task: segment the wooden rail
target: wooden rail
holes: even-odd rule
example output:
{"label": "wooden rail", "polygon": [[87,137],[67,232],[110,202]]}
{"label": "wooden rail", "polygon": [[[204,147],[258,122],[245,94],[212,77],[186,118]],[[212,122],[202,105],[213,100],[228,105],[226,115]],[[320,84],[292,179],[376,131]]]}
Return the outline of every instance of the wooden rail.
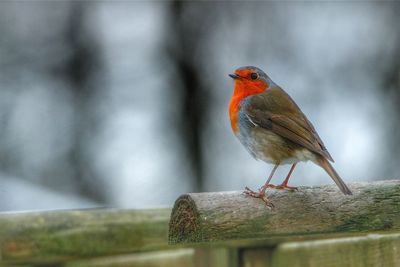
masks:
{"label": "wooden rail", "polygon": [[344,195],[333,185],[317,187],[300,187],[297,192],[290,192],[279,190],[269,190],[269,199],[276,206],[272,209],[268,208],[261,200],[246,196],[240,192],[200,193],[186,194],[178,198],[172,212],[169,231],[169,243],[216,241],[221,240],[247,238],[270,238],[276,236],[286,236],[328,233],[337,233],[388,230],[400,230],[400,181],[386,181],[371,183],[358,183],[350,185],[353,195]]}
{"label": "wooden rail", "polygon": [[400,181],[350,184],[354,196],[344,196],[333,186],[311,187],[301,187],[298,192],[270,190],[268,194],[275,207],[272,211],[259,200],[246,197],[239,192],[204,193],[183,195],[177,200],[171,214],[171,209],[139,210],[123,210],[105,209],[16,213],[0,213],[0,266],[9,266],[95,267],[119,266],[152,267],[156,266],[193,267],[229,267],[254,266],[277,267],[290,266],[305,267],[312,266],[343,267],[380,266],[400,266]]}
{"label": "wooden rail", "polygon": [[103,256],[154,250],[168,249],[167,239],[168,223],[171,209],[159,209],[139,211],[94,209],[94,210],[59,211],[45,212],[17,213],[0,214],[0,232],[1,242],[0,253],[2,262],[25,263],[46,263],[63,262],[78,258]]}

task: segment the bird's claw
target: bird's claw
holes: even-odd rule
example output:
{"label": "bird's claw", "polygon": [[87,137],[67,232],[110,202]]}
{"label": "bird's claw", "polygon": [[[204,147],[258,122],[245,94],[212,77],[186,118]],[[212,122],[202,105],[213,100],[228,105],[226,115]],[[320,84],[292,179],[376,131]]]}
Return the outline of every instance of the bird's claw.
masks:
{"label": "bird's claw", "polygon": [[248,187],[246,185],[244,192],[243,190],[243,194],[248,196],[256,198],[260,198],[269,208],[273,208],[274,206],[268,199],[266,193],[265,195],[265,191],[262,191],[262,187],[259,191],[260,192],[256,192],[252,190]]}

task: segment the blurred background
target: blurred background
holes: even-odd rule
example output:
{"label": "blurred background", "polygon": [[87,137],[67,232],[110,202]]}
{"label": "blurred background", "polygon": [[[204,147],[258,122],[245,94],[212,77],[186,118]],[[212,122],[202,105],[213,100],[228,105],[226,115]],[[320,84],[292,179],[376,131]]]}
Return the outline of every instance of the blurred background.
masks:
{"label": "blurred background", "polygon": [[[180,194],[187,192],[241,190],[246,186],[256,189],[263,184],[272,166],[252,159],[231,132],[227,111],[234,84],[227,74],[244,65],[253,65],[261,68],[292,96],[315,126],[336,162],[334,166],[346,182],[399,178],[400,110],[400,2],[176,2],[65,1],[55,2],[1,1],[0,6],[0,205],[1,211],[100,207],[142,208],[170,206]],[[333,183],[324,171],[310,162],[298,165],[293,175],[292,186]],[[286,165],[277,170],[273,183],[281,182],[290,168]]]}

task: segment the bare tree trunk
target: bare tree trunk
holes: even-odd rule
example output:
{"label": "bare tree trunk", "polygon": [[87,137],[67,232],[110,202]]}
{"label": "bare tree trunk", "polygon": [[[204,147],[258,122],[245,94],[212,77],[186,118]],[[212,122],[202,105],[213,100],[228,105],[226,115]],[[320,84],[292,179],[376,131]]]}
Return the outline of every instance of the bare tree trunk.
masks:
{"label": "bare tree trunk", "polygon": [[193,50],[198,44],[195,43],[201,42],[200,32],[195,30],[196,24],[194,19],[190,24],[187,20],[183,20],[186,6],[191,3],[179,1],[175,1],[170,4],[170,19],[171,35],[174,37],[169,39],[169,43],[168,52],[177,71],[178,78],[182,83],[181,90],[177,95],[182,95],[182,100],[179,126],[180,136],[186,150],[184,153],[190,163],[192,169],[194,174],[195,184],[195,191],[202,191],[204,188],[202,148],[201,139],[202,125],[206,116],[206,112],[204,100],[206,97],[206,91],[202,82],[198,65],[193,54]]}
{"label": "bare tree trunk", "polygon": [[87,23],[84,18],[88,16],[88,10],[93,3],[85,2],[73,2],[70,11],[69,24],[66,29],[66,41],[73,52],[68,62],[60,71],[67,83],[72,85],[70,87],[74,97],[75,121],[73,127],[73,141],[72,148],[69,153],[69,160],[74,169],[74,177],[78,186],[78,194],[100,202],[106,202],[106,195],[104,191],[104,186],[98,185],[99,181],[95,176],[92,167],[88,142],[89,143],[93,133],[96,133],[96,127],[98,127],[98,122],[93,113],[94,97],[96,93],[96,86],[101,83],[96,82],[97,72],[101,72],[101,63],[98,48],[95,40],[87,29]]}
{"label": "bare tree trunk", "polygon": [[[387,129],[385,132],[386,136],[386,148],[387,154],[386,158],[388,158],[389,162],[382,174],[383,176],[400,174],[400,172],[397,167],[399,162],[398,157],[398,147],[400,144],[400,122],[398,117],[400,113],[400,28],[397,26],[397,32],[394,32],[395,36],[394,35],[396,47],[387,63],[389,67],[383,71],[383,83],[382,87],[387,98],[391,104],[390,108],[395,109],[393,113],[396,117],[394,118],[389,118],[389,122],[387,124]],[[400,2],[394,2],[389,6],[391,14],[388,18],[388,25],[397,25],[400,14]]]}

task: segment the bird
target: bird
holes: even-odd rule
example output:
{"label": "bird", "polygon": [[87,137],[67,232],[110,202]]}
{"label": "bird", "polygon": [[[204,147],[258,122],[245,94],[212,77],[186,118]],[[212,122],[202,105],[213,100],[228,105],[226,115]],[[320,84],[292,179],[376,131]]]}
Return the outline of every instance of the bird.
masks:
{"label": "bird", "polygon": [[[273,205],[269,201],[266,194],[267,188],[285,189],[291,191],[298,189],[288,185],[289,179],[298,162],[310,161],[323,168],[345,195],[352,195],[351,191],[330,163],[334,161],[314,127],[292,98],[263,71],[259,68],[252,66],[245,66],[237,69],[230,76],[234,81],[234,89],[229,105],[230,124],[234,134],[248,151],[255,159],[274,164],[273,168],[266,182],[257,192],[245,187],[244,195],[262,199],[268,205]],[[277,186],[269,183],[279,165],[292,164],[289,172],[283,182]]]}

